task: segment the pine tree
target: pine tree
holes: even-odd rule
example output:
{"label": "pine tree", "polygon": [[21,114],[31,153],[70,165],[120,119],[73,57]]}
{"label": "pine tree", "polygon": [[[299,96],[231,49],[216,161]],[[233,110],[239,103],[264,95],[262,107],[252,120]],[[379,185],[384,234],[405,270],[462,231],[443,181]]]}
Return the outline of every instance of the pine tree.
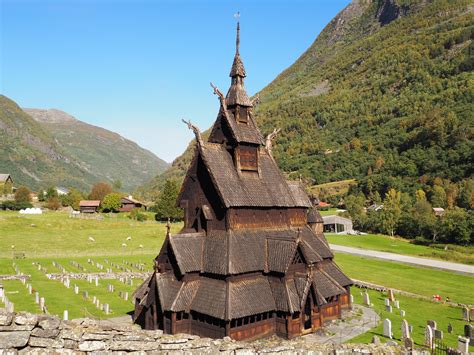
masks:
{"label": "pine tree", "polygon": [[183,215],[182,209],[176,207],[176,202],[179,192],[179,186],[177,181],[169,179],[170,180],[166,180],[164,187],[154,208],[156,212],[156,219],[158,220],[170,218],[171,219],[182,219]]}

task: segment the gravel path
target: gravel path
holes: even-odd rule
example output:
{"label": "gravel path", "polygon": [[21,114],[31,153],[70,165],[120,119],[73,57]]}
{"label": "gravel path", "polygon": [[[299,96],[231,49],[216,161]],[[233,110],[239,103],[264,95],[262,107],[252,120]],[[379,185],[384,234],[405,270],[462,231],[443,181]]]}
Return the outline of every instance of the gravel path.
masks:
{"label": "gravel path", "polygon": [[324,344],[326,343],[341,344],[361,334],[365,333],[377,325],[380,319],[379,315],[371,308],[358,305],[353,305],[353,310],[349,311],[343,311],[343,319],[333,321],[324,325],[323,330],[316,333],[306,335],[302,337],[305,342],[310,343]]}
{"label": "gravel path", "polygon": [[357,255],[405,263],[419,265],[429,267],[470,274],[474,274],[474,266],[431,259],[410,256],[391,253],[357,248],[338,245],[330,244],[331,249],[335,251]]}

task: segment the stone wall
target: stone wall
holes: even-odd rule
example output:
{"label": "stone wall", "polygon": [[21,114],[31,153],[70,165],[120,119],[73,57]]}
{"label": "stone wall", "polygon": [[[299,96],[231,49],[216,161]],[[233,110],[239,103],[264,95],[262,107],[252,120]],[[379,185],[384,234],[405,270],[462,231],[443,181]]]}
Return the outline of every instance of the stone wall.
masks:
{"label": "stone wall", "polygon": [[217,340],[182,334],[173,336],[163,335],[162,331],[152,331],[140,329],[134,326],[117,324],[107,321],[101,322],[89,319],[79,319],[71,321],[62,321],[55,317],[25,313],[9,313],[0,309],[0,354],[17,353],[80,353],[125,352],[194,353],[255,354],[262,353],[311,354],[351,354],[355,353],[374,354],[408,354],[409,352],[399,346],[383,344],[347,344],[341,345],[321,344],[307,344],[301,338],[291,341],[275,338],[251,343],[243,342],[237,342],[227,338]]}

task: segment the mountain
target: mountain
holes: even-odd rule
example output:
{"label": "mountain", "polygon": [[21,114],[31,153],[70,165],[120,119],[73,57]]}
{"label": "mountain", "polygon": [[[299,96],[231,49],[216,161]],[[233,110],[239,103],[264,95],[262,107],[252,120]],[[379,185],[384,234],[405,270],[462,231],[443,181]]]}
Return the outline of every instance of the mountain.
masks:
{"label": "mountain", "polygon": [[23,109],[27,113],[43,126],[51,134],[67,155],[75,158],[79,163],[82,169],[95,176],[95,180],[111,182],[120,180],[124,190],[131,191],[154,176],[166,170],[168,164],[148,150],[142,148],[135,143],[111,131],[85,123],[64,112],[54,109],[45,110],[37,109]]}
{"label": "mountain", "polygon": [[124,190],[132,190],[166,168],[167,164],[163,161],[134,143],[112,132],[86,124],[61,111],[55,110],[23,110],[12,100],[0,94],[0,171],[11,174],[16,185],[25,185],[33,189],[44,188],[50,185],[73,187],[88,191],[95,182],[104,181],[111,183],[115,180],[121,180]]}
{"label": "mountain", "polygon": [[[303,177],[310,185],[355,178],[368,190],[373,189],[383,193],[390,186],[403,190],[413,190],[418,185],[436,177],[456,181],[472,176],[473,152],[474,103],[472,87],[473,77],[474,23],[472,3],[468,1],[428,0],[376,0],[372,1],[353,1],[330,22],[301,57],[259,93],[261,104],[255,108],[256,118],[262,132],[270,132],[275,126],[282,129],[274,144],[274,155],[282,169],[292,177]],[[149,182],[143,189],[158,189],[166,177],[182,177],[193,151],[191,145],[165,173]],[[245,52],[245,37],[242,46]]]}

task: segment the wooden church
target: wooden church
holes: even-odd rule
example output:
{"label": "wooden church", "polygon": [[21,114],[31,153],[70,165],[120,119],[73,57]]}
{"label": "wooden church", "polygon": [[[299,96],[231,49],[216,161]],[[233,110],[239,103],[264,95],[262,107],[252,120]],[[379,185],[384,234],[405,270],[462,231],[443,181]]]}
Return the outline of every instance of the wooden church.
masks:
{"label": "wooden church", "polygon": [[239,53],[239,25],[237,25],[237,47],[230,74],[231,85],[225,97],[215,86],[213,91],[220,97],[220,110],[207,142],[203,141],[197,128],[188,122],[196,135],[197,146],[178,198],[177,204],[184,209],[184,228],[176,236],[168,233],[159,255],[155,259],[154,273],[135,291],[135,306],[134,321],[146,329],[161,329],[167,334],[186,333],[215,338],[227,336],[239,340],[250,340],[273,335],[289,338],[316,331],[325,321],[340,318],[342,309],[350,307],[350,286],[352,282],[333,261],[333,255],[323,234],[323,219],[312,206],[306,193],[298,183],[286,181],[271,154],[271,141],[276,131],[264,138],[256,125],[252,112],[254,104],[248,97],[244,87],[245,69]]}

